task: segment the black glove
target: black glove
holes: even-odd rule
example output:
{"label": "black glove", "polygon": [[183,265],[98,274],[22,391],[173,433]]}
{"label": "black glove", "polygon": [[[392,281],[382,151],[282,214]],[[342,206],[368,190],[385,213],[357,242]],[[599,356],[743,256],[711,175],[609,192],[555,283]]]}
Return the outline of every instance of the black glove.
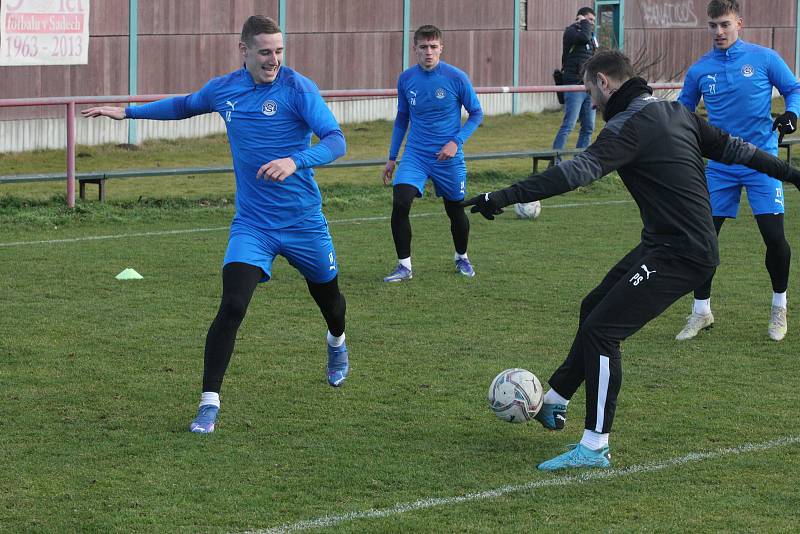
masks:
{"label": "black glove", "polygon": [[461,202],[462,207],[472,206],[470,213],[476,213],[480,212],[487,220],[494,220],[495,216],[504,212],[497,200],[492,198],[492,193],[482,193],[472,198]]}
{"label": "black glove", "polygon": [[779,143],[781,143],[785,134],[793,134],[797,129],[797,115],[791,111],[787,111],[776,118],[773,123],[772,128],[773,131],[778,130],[779,134]]}

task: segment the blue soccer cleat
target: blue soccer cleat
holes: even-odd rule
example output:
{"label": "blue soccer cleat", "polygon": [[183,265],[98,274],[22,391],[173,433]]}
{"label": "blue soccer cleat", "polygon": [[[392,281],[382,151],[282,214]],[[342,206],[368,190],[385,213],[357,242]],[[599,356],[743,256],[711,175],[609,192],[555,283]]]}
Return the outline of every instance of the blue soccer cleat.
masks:
{"label": "blue soccer cleat", "polygon": [[474,277],[475,273],[474,269],[472,265],[468,259],[464,259],[458,258],[455,262],[457,272],[467,277]]}
{"label": "blue soccer cleat", "polygon": [[328,354],[327,373],[328,382],[332,387],[340,387],[349,373],[349,367],[348,352],[345,341],[340,347],[334,347],[328,345],[327,350]]}
{"label": "blue soccer cleat", "polygon": [[597,450],[593,450],[579,443],[575,445],[568,451],[538,465],[538,470],[550,471],[575,468],[609,468],[611,465],[609,447],[605,446]]}
{"label": "blue soccer cleat", "polygon": [[542,424],[546,429],[553,430],[561,430],[565,427],[566,421],[566,414],[567,406],[562,404],[550,404],[544,403],[539,411],[534,418]]}
{"label": "blue soccer cleat", "polygon": [[206,404],[199,407],[197,415],[190,425],[190,432],[195,433],[201,433],[205,434],[214,432],[215,428],[215,422],[219,409],[217,406]]}
{"label": "blue soccer cleat", "polygon": [[400,282],[412,279],[412,271],[401,264],[398,264],[394,271],[382,279],[385,282]]}

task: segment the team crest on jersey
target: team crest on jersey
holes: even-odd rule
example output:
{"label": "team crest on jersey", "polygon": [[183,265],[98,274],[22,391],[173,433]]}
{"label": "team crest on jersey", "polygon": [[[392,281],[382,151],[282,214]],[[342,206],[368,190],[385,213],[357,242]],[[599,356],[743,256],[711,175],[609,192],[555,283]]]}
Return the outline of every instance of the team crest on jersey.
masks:
{"label": "team crest on jersey", "polygon": [[446,94],[444,89],[442,88],[437,88],[435,92],[435,95],[437,99],[444,99]]}
{"label": "team crest on jersey", "polygon": [[277,103],[272,100],[266,100],[262,106],[262,113],[267,116],[273,116],[277,111]]}
{"label": "team crest on jersey", "polygon": [[742,67],[741,71],[744,77],[748,78],[752,76],[754,73],[754,68],[751,64],[746,64]]}

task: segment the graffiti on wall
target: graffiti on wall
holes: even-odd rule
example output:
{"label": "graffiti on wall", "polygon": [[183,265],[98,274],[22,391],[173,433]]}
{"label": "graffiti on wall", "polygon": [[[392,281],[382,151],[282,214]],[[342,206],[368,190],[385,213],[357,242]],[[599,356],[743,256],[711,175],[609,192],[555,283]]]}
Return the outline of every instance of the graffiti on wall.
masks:
{"label": "graffiti on wall", "polygon": [[688,27],[696,27],[698,23],[698,19],[695,13],[693,0],[675,0],[671,1],[649,0],[642,0],[641,5],[645,25],[650,27],[655,26],[663,28]]}

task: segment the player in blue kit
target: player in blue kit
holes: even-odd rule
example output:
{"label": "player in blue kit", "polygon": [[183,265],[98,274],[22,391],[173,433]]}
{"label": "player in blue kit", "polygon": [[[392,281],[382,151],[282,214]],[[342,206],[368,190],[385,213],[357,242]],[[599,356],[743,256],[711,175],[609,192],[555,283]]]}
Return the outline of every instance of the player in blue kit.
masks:
{"label": "player in blue kit", "polygon": [[[312,81],[282,64],[284,46],[281,30],[273,19],[253,15],[244,24],[239,46],[244,62],[243,68],[224,76],[213,79],[197,92],[185,96],[169,98],[141,106],[124,108],[104,106],[86,109],[82,112],[85,117],[107,116],[116,119],[180,119],[217,111],[225,121],[233,160],[236,184],[236,208],[222,270],[223,288],[220,308],[208,332],[205,349],[202,395],[197,416],[190,425],[190,432],[213,433],[220,404],[219,391],[234,348],[235,338],[257,284],[269,280],[274,257],[281,254],[305,277],[309,290],[327,323],[327,380],[335,388],[343,383],[349,372],[348,351],[345,342],[345,300],[338,287],[338,264],[327,222],[321,211],[321,198],[312,167],[328,163],[345,154],[346,144],[341,129]],[[310,146],[312,131],[320,142]]]}
{"label": "player in blue kit", "polygon": [[[707,7],[708,23],[714,42],[714,48],[690,67],[678,100],[693,112],[702,96],[710,123],[772,154],[777,154],[779,138],[795,131],[800,110],[800,85],[791,70],[774,50],[746,42],[738,36],[743,23],[737,0],[712,0]],[[773,294],[768,336],[779,342],[787,333],[787,292],[791,252],[784,235],[784,206],[783,189],[780,181],[741,165],[729,165],[709,160],[706,173],[715,226],[718,234],[726,218],[736,218],[743,186],[746,191],[751,208],[766,247],[765,264],[771,280]],[[712,277],[704,284],[695,290],[693,308],[684,329],[675,337],[679,340],[691,339],[714,322],[710,304]],[[773,87],[785,98],[785,112],[773,121],[770,112]]]}
{"label": "player in blue kit", "polygon": [[[469,220],[459,202],[465,197],[467,178],[462,146],[481,123],[483,115],[480,103],[468,77],[464,72],[440,60],[443,47],[441,30],[434,26],[424,24],[414,33],[414,45],[418,64],[404,71],[398,79],[398,106],[388,159],[383,174],[384,185],[393,184],[393,203],[391,219],[392,234],[399,263],[394,271],[384,278],[384,282],[399,282],[412,278],[411,250],[412,234],[409,215],[414,198],[422,196],[426,181],[430,177],[434,183],[436,196],[443,197],[445,210],[450,220],[451,232],[455,248],[454,258],[457,272],[471,278],[476,274],[467,256]],[[401,163],[395,176],[396,160],[407,129],[408,135]],[[462,105],[470,116],[462,126],[461,120]]]}

